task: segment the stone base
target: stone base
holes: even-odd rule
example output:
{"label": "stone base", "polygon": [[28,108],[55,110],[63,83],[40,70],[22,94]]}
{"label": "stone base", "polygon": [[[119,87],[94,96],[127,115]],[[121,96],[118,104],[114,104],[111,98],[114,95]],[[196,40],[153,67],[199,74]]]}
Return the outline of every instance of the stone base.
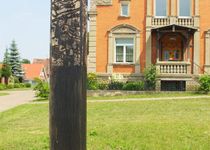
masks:
{"label": "stone base", "polygon": [[161,78],[163,79],[158,79],[156,83],[156,91],[161,91],[161,81],[185,81],[186,83],[186,91],[197,91],[199,86],[198,79],[196,78]]}
{"label": "stone base", "polygon": [[115,73],[111,74],[110,72],[110,74],[106,73],[97,73],[98,79],[101,80],[110,80],[112,79],[123,82],[130,81],[143,81],[143,75],[141,74],[131,74]]}
{"label": "stone base", "polygon": [[204,70],[206,74],[210,74],[210,65],[205,65],[204,68]]}
{"label": "stone base", "polygon": [[190,81],[186,81],[186,91],[197,91],[199,87],[199,83],[195,80],[188,80]]}

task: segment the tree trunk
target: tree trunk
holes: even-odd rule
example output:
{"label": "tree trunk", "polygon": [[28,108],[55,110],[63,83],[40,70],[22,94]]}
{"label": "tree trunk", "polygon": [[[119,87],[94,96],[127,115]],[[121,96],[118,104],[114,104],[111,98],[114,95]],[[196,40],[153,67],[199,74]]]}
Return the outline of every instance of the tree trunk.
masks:
{"label": "tree trunk", "polygon": [[50,66],[51,70],[50,81],[51,88],[50,109],[50,130],[51,150],[86,150],[86,73],[87,75],[86,66],[86,0],[51,0],[51,59]]}
{"label": "tree trunk", "polygon": [[4,77],[4,81],[7,86],[8,84],[9,77],[8,79],[8,77]]}

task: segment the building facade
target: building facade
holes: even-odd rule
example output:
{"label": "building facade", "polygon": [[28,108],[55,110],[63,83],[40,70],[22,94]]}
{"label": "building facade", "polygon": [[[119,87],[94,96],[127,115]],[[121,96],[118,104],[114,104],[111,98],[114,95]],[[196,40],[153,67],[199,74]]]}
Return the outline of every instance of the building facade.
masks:
{"label": "building facade", "polygon": [[150,66],[151,64],[156,65],[158,73],[157,90],[190,90],[197,83],[196,78],[200,75],[198,74],[210,73],[210,19],[209,15],[210,5],[209,0],[91,0],[89,15],[90,24],[89,33],[89,44],[88,67],[88,72],[95,72],[101,77],[109,77],[117,74],[122,80],[138,80],[142,79],[144,69]]}

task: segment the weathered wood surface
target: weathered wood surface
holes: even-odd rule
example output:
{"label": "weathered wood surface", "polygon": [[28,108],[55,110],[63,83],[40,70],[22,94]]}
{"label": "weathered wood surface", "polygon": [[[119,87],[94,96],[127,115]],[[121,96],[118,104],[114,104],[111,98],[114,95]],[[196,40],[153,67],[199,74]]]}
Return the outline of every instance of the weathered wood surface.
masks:
{"label": "weathered wood surface", "polygon": [[51,59],[51,68],[50,83],[51,87],[50,108],[50,136],[51,150],[86,150],[86,81],[86,12],[86,0],[51,0],[51,51],[50,55]]}

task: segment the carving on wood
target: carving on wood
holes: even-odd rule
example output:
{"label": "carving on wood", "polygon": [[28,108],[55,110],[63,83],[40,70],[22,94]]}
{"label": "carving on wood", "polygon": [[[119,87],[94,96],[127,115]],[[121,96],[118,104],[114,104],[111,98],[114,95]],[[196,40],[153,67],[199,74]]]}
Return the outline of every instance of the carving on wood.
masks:
{"label": "carving on wood", "polygon": [[[78,66],[83,65],[82,59],[81,59],[84,55],[83,56],[83,51],[84,45],[80,45],[81,41],[81,40],[85,40],[85,35],[86,35],[85,31],[82,31],[81,25],[86,25],[86,23],[84,23],[86,14],[85,13],[85,12],[80,11],[80,5],[83,5],[85,8],[85,3],[84,5],[85,0],[52,0],[51,29],[51,46],[52,52],[51,50],[52,65],[59,66]],[[84,16],[85,17],[80,17],[80,15]]]}

